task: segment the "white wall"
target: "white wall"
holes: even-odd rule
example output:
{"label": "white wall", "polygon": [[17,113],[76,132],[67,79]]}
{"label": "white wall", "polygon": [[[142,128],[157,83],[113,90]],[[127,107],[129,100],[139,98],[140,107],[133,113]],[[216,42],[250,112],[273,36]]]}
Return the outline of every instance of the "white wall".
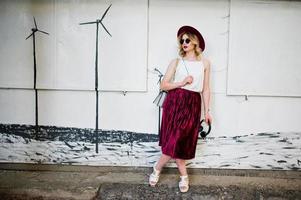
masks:
{"label": "white wall", "polygon": [[271,1],[243,1],[233,0],[231,4],[229,51],[228,94],[235,94],[281,96],[301,96],[301,86],[300,82],[301,72],[301,57],[298,55],[301,50],[301,26],[301,2]]}
{"label": "white wall", "polygon": [[[106,18],[105,24],[110,30],[110,25],[115,28],[111,29],[112,36],[121,37],[120,30],[124,31],[127,41],[121,52],[128,48],[129,56],[127,62],[131,67],[129,85],[122,87],[125,82],[119,82],[119,87],[107,89],[116,91],[100,92],[100,129],[117,129],[148,133],[157,133],[158,109],[152,102],[158,91],[157,76],[152,69],[156,67],[164,71],[171,59],[177,56],[176,33],[180,26],[186,24],[194,26],[200,30],[206,41],[206,48],[204,55],[210,59],[212,64],[212,73],[211,77],[213,129],[212,136],[230,135],[242,135],[260,132],[279,131],[285,132],[301,130],[299,120],[301,116],[301,99],[296,97],[256,96],[249,96],[248,101],[242,96],[227,96],[228,69],[229,51],[229,37],[231,14],[231,1],[198,1],[194,0],[184,1],[151,0],[135,4],[130,1],[119,1],[93,1],[88,3],[81,1],[24,1],[0,1],[0,40],[1,46],[0,53],[0,119],[0,123],[34,124],[34,92],[23,88],[32,88],[33,77],[32,44],[31,40],[24,41],[33,24],[32,15],[36,16],[39,27],[43,30],[50,32],[51,36],[41,35],[37,36],[38,78],[38,88],[53,89],[57,90],[44,90],[39,92],[39,125],[67,126],[95,128],[95,94],[92,90],[94,86],[94,51],[87,52],[94,44],[95,30],[91,27],[81,27],[73,24],[95,19],[102,14],[107,6],[112,3],[112,12]],[[135,27],[125,25],[123,20],[118,21],[113,15],[113,8],[119,9],[121,13],[128,17],[124,20],[130,23],[138,22],[142,32],[137,33]],[[111,75],[100,77],[108,82],[117,80],[128,75],[121,71],[116,77]],[[300,2],[276,1],[286,6],[292,3],[300,5]],[[135,45],[137,60],[131,48],[131,44]],[[100,45],[100,48],[111,48],[108,43]],[[133,12],[122,12],[123,8],[127,11],[130,6]],[[119,63],[123,58],[118,56],[115,63]],[[124,97],[122,90],[129,90]],[[272,57],[271,52],[267,52],[267,57]],[[22,88],[20,89],[3,89],[5,88]],[[17,22],[10,26],[11,21]],[[69,36],[67,30],[72,30]],[[77,48],[76,43],[82,47]]]}

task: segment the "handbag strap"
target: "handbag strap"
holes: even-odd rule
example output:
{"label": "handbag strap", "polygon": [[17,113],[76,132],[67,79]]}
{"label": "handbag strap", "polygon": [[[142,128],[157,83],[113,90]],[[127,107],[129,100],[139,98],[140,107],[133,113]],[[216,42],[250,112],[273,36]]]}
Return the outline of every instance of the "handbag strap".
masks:
{"label": "handbag strap", "polygon": [[[176,58],[176,63],[175,72],[176,72],[179,61],[179,58]],[[173,76],[173,80],[175,77],[175,73]]]}
{"label": "handbag strap", "polygon": [[176,69],[177,67],[179,62],[179,58],[177,58],[176,61]]}
{"label": "handbag strap", "polygon": [[189,73],[186,65],[184,59],[183,61],[183,57],[182,60],[185,67],[187,74],[188,76],[189,74]]}

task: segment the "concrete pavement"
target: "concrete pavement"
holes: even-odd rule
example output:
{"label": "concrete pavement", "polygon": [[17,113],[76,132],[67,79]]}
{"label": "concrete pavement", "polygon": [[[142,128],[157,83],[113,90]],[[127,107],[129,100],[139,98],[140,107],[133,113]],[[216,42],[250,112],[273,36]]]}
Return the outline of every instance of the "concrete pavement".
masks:
{"label": "concrete pavement", "polygon": [[167,168],[163,170],[158,186],[154,188],[148,186],[148,176],[151,172],[151,168],[143,167],[104,167],[56,165],[49,165],[0,163],[0,195],[1,199],[106,199],[209,199],[252,199],[264,200],[301,199],[301,171],[267,170],[198,169],[188,169],[190,176],[190,189],[188,193],[181,194],[177,186],[179,177],[177,169],[173,168]]}

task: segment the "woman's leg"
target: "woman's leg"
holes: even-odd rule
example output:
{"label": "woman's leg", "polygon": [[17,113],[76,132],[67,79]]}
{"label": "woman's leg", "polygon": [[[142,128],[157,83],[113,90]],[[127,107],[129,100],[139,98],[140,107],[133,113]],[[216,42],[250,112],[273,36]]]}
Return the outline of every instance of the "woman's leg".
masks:
{"label": "woman's leg", "polygon": [[176,161],[179,171],[181,175],[180,176],[179,188],[181,192],[187,192],[189,189],[189,181],[187,173],[186,165],[185,160],[181,159],[176,159]]}
{"label": "woman's leg", "polygon": [[160,158],[156,163],[156,166],[154,166],[154,169],[152,173],[149,178],[149,183],[151,186],[155,186],[159,180],[159,178],[160,172],[164,166],[171,158],[172,157],[162,154]]}
{"label": "woman's leg", "polygon": [[170,156],[164,154],[163,153],[157,162],[157,165],[155,167],[157,171],[158,169],[160,172],[165,165],[171,158]]}
{"label": "woman's leg", "polygon": [[179,173],[180,171],[181,176],[187,176],[187,173],[186,164],[185,160],[181,159],[176,159],[176,163],[178,167]]}

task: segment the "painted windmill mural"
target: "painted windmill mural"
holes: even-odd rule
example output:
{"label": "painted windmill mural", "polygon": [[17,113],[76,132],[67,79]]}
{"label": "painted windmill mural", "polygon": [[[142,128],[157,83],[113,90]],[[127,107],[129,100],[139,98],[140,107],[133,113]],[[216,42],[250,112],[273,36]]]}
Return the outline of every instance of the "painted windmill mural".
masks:
{"label": "painted windmill mural", "polygon": [[35,137],[37,140],[39,136],[39,132],[38,115],[38,89],[36,88],[37,72],[36,54],[36,40],[35,36],[36,32],[38,32],[49,35],[50,34],[46,32],[38,29],[35,17],[33,17],[34,21],[34,28],[31,29],[32,33],[26,38],[26,40],[30,38],[31,36],[33,39],[33,49],[34,67],[34,81],[35,99]]}
{"label": "painted windmill mural", "polygon": [[95,56],[95,83],[96,101],[96,110],[95,129],[95,135],[96,153],[98,153],[99,149],[98,150],[99,137],[98,133],[99,109],[98,102],[99,104],[99,94],[98,87],[99,89],[98,83],[99,85],[98,78],[98,73],[99,75],[98,68],[98,50],[99,46],[98,43],[99,35],[98,37],[99,29],[99,25],[101,25],[108,35],[112,36],[103,23],[103,20],[105,17],[110,8],[111,8],[112,4],[106,9],[106,10],[102,16],[101,19],[97,19],[96,21],[90,22],[80,23],[80,25],[83,25],[96,24],[96,38],[95,43],[96,41]]}

